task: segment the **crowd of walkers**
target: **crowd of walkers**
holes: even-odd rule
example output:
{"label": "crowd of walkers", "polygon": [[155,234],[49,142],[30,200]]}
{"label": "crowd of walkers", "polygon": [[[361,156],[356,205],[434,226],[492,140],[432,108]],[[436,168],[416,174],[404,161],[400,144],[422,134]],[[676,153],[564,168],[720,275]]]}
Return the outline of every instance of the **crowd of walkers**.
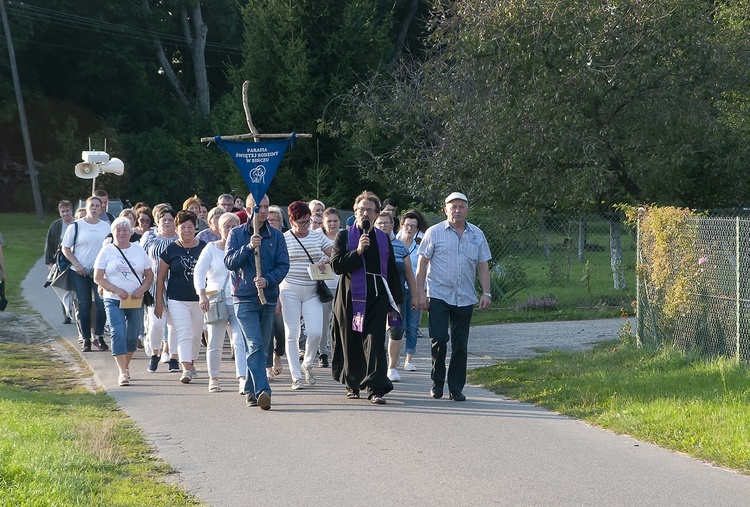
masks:
{"label": "crowd of walkers", "polygon": [[[270,205],[267,195],[257,206],[251,194],[244,199],[226,193],[209,210],[197,195],[186,199],[179,211],[166,202],[152,207],[140,202],[115,217],[107,212],[107,192],[97,189],[75,216],[71,202],[62,200],[58,207],[60,217],[48,229],[44,260],[52,271],[62,256],[68,261],[68,285],[56,291],[62,302],[64,323],[76,323],[83,352],[111,350],[118,370],[120,387],[131,385],[131,360],[140,348],[148,358],[146,372],[166,371],[178,374],[180,383],[189,384],[206,374],[209,393],[221,392],[220,373],[225,341],[229,340],[237,392],[245,396],[247,405],[270,409],[272,383],[278,382],[285,361],[294,391],[316,385],[314,367],[331,368],[332,376],[346,387],[348,399],[358,399],[362,390],[373,404],[386,404],[384,397],[400,379],[401,342],[405,340],[403,371],[417,371],[413,363],[422,309],[429,308],[430,274],[417,275],[423,237],[430,235],[425,217],[414,209],[399,215],[393,203],[380,201],[372,192],[362,192],[354,202],[354,220],[343,228],[342,213],[317,201],[295,201],[287,207],[288,230],[281,207]],[[459,245],[480,246],[473,258],[486,297],[489,290],[489,275],[483,272],[490,254],[480,230],[470,225],[468,236],[463,229],[456,234]],[[452,386],[450,371],[448,377],[452,398],[462,400],[463,380]],[[445,380],[436,377],[433,357],[433,392]],[[205,346],[205,373],[196,363]],[[421,262],[427,272],[430,258]],[[489,306],[483,298],[479,308]]]}

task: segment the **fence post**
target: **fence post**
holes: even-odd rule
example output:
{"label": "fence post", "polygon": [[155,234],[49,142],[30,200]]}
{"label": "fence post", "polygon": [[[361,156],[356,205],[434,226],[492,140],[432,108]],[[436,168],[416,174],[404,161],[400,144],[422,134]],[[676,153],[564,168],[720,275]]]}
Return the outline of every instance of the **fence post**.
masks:
{"label": "fence post", "polygon": [[642,347],[642,343],[643,323],[645,306],[641,298],[641,286],[640,271],[639,267],[642,263],[641,244],[640,230],[641,220],[641,215],[639,212],[636,223],[636,344],[638,348]]}
{"label": "fence post", "polygon": [[735,219],[736,223],[736,235],[735,242],[736,240],[735,278],[736,306],[735,310],[736,312],[735,318],[736,334],[736,361],[739,363],[741,355],[740,354],[740,312],[741,308],[740,299],[740,262],[741,258],[740,251],[740,218],[738,215]]}

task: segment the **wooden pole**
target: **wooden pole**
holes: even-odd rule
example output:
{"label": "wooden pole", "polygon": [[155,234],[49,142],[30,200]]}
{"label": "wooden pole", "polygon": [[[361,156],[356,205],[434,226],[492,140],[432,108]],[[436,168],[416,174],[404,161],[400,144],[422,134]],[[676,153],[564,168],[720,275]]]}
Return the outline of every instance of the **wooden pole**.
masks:
{"label": "wooden pole", "polygon": [[[261,139],[288,138],[292,136],[292,133],[286,134],[260,134],[255,127],[252,120],[248,99],[249,81],[244,81],[242,89],[242,99],[248,127],[250,133],[237,135],[223,136],[218,136],[222,140],[232,140],[253,139],[256,143]],[[262,269],[259,249],[255,249],[254,254],[256,273],[257,278],[262,276]],[[259,227],[263,224],[258,224],[257,214],[253,209],[253,228],[254,234],[259,234]],[[266,300],[262,289],[258,289],[258,293],[259,299],[262,304],[266,304]],[[295,137],[306,138],[313,138],[312,134],[300,134],[294,133]],[[211,142],[215,140],[215,137],[201,137],[200,142]],[[259,207],[260,203],[254,203]]]}
{"label": "wooden pole", "polygon": [[[288,138],[292,136],[292,133],[276,134],[262,134],[260,133],[256,134],[250,133],[246,134],[223,136],[218,136],[223,140],[232,140],[253,139],[257,141],[261,139],[277,139]],[[299,138],[312,138],[313,134],[299,133],[294,133],[295,136]],[[215,138],[213,137],[203,137],[199,139],[202,142],[213,142]]]}
{"label": "wooden pole", "polygon": [[[256,142],[258,141],[258,133],[252,121],[248,101],[248,97],[249,81],[244,81],[242,91],[243,105],[246,117],[248,127]],[[260,254],[260,248],[254,250],[254,255],[256,271],[256,276],[261,277],[262,269]],[[254,234],[259,234],[258,214],[255,210],[256,206],[259,210],[260,203],[254,203],[255,205],[253,211],[253,228]],[[258,296],[261,304],[266,304],[266,302],[263,289],[257,288]]]}
{"label": "wooden pole", "polygon": [[16,64],[16,60],[14,50],[9,24],[6,12],[4,0],[0,0],[0,12],[6,36],[11,70],[18,110],[19,117],[27,162],[28,173],[29,173],[34,203],[38,219],[42,222],[44,221],[44,214],[40,191],[37,178],[37,172],[35,167],[28,127]]}

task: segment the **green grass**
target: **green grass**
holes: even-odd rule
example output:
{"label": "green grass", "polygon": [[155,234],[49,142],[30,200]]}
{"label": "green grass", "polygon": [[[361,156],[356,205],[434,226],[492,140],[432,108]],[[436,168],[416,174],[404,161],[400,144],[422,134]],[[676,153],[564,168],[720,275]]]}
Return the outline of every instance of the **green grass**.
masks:
{"label": "green grass", "polygon": [[[618,268],[625,274],[626,290],[615,290],[609,248],[609,222],[602,217],[591,216],[587,218],[586,248],[582,260],[578,260],[578,221],[562,216],[544,218],[545,228],[538,217],[527,215],[499,218],[493,214],[477,219],[489,241],[493,258],[491,265],[499,264],[504,269],[504,277],[493,272],[493,309],[499,310],[474,321],[475,324],[498,322],[516,322],[546,320],[572,320],[609,317],[633,313],[632,302],[635,298],[635,257],[634,238],[626,227],[621,227],[622,260]],[[544,255],[545,245],[549,256]],[[551,298],[553,305],[546,304]]]}
{"label": "green grass", "polygon": [[36,314],[21,298],[20,281],[41,255],[49,222],[42,224],[30,214],[2,214],[2,230],[6,265],[9,277],[8,297],[10,301],[0,324],[0,505],[27,506],[72,505],[162,506],[167,505],[189,506],[200,505],[197,500],[176,486],[165,483],[165,478],[174,471],[168,464],[154,456],[142,433],[119,409],[111,397],[101,392],[93,393],[81,387],[80,374],[56,357],[48,343],[34,341],[42,326],[44,335],[51,331],[37,314],[30,324],[28,314]]}
{"label": "green grass", "polygon": [[35,505],[199,505],[195,500],[177,487],[163,483],[163,478],[173,471],[167,464],[153,456],[140,431],[118,408],[112,398],[102,393],[94,394],[77,385],[74,375],[63,362],[50,358],[49,351],[40,345],[25,345],[17,343],[0,343],[0,410],[3,420],[0,430],[0,505],[30,506]]}
{"label": "green grass", "polygon": [[747,442],[750,431],[750,385],[747,381],[749,367],[724,359],[706,359],[673,349],[640,349],[618,342],[599,345],[594,351],[579,353],[551,352],[532,359],[508,361],[470,372],[471,382],[516,399],[540,405],[565,415],[586,420],[599,426],[703,459],[750,474],[750,447]]}
{"label": "green grass", "polygon": [[40,222],[35,214],[25,213],[2,213],[0,217],[0,231],[3,237],[3,251],[5,259],[7,273],[6,288],[6,295],[9,301],[9,310],[18,305],[21,300],[21,282],[31,268],[44,253],[44,244],[47,232],[52,221],[56,220],[60,215],[47,214],[44,223]]}

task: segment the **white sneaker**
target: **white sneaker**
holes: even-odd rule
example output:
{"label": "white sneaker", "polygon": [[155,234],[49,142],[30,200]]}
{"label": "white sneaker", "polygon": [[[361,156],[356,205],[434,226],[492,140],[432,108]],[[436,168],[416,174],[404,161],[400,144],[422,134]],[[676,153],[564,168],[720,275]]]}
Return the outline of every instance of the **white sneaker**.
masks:
{"label": "white sneaker", "polygon": [[404,365],[404,370],[407,371],[417,371],[417,369],[412,363],[408,362],[407,361]]}
{"label": "white sneaker", "polygon": [[392,369],[388,369],[387,376],[392,382],[399,382],[400,380],[400,376],[395,368],[390,368]]}
{"label": "white sneaker", "polygon": [[306,383],[311,386],[316,384],[316,379],[313,374],[312,372],[312,368],[311,366],[307,366],[301,365],[301,367],[303,374],[304,374]]}
{"label": "white sneaker", "polygon": [[244,377],[240,377],[239,379],[238,377],[238,391],[240,395],[242,395],[246,394],[245,392],[245,388],[246,380]]}
{"label": "white sneaker", "polygon": [[163,350],[161,356],[161,358],[160,362],[163,363],[169,363],[170,358],[170,354],[167,352]]}
{"label": "white sneaker", "polygon": [[301,379],[294,379],[291,387],[292,387],[293,390],[299,390],[304,388]]}

